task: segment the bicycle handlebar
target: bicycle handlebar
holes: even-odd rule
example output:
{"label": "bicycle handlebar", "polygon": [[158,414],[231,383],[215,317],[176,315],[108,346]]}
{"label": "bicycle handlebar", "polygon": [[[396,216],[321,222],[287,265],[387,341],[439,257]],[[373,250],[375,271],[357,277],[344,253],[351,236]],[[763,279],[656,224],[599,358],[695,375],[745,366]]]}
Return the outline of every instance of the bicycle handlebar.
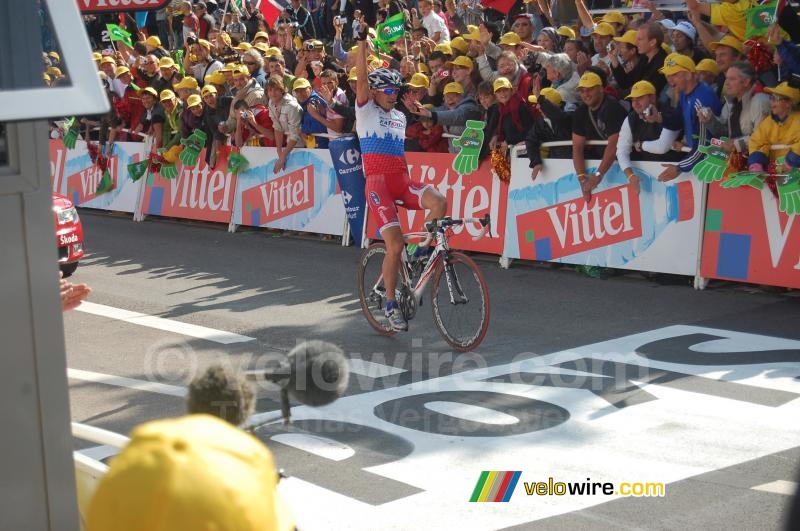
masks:
{"label": "bicycle handlebar", "polygon": [[429,235],[419,245],[422,247],[429,245],[434,236],[437,229],[444,229],[453,226],[463,225],[465,223],[480,223],[482,227],[481,233],[473,237],[473,241],[477,241],[484,237],[490,230],[491,224],[490,216],[488,213],[482,218],[471,218],[453,219],[449,217],[445,217],[440,219],[435,219],[425,224],[425,228]]}

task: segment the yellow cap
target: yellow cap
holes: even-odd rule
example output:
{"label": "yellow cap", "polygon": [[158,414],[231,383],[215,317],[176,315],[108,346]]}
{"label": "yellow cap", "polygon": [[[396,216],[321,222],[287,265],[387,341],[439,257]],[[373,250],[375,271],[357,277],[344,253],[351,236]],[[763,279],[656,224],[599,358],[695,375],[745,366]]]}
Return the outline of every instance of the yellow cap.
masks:
{"label": "yellow cap", "polygon": [[223,85],[227,82],[224,74],[218,70],[207,76],[204,80],[205,84]]}
{"label": "yellow cap", "polygon": [[601,22],[612,24],[610,23],[616,23],[624,25],[628,22],[625,17],[620,11],[609,11],[602,17]]}
{"label": "yellow cap", "polygon": [[468,57],[464,56],[459,56],[452,61],[448,61],[447,64],[456,66],[465,67],[471,70],[474,69],[474,64],[472,60]]}
{"label": "yellow cap", "polygon": [[234,49],[240,52],[245,52],[249,50],[253,47],[250,43],[244,42],[240,42]]}
{"label": "yellow cap", "polygon": [[517,33],[513,32],[507,32],[500,38],[499,43],[501,45],[516,46],[521,43],[521,39]]}
{"label": "yellow cap", "polygon": [[159,37],[157,36],[149,36],[145,41],[145,45],[150,46],[154,48],[158,48],[162,46],[162,44]]}
{"label": "yellow cap", "polygon": [[59,62],[61,61],[60,56],[57,52],[53,51],[50,51],[47,55]]}
{"label": "yellow cap", "polygon": [[234,77],[239,76],[247,76],[247,77],[251,76],[250,72],[247,66],[245,65],[237,65],[237,67],[232,70],[232,73]]}
{"label": "yellow cap", "polygon": [[116,61],[113,57],[109,56],[106,56],[101,59],[101,65],[104,64],[111,64],[116,66]]}
{"label": "yellow cap", "polygon": [[454,55],[449,41],[441,42],[434,47],[433,51],[438,51],[443,53],[447,55]]}
{"label": "yellow cap", "polygon": [[503,77],[498,77],[493,83],[493,91],[496,92],[501,89],[513,89],[513,85],[507,78]]}
{"label": "yellow cap", "polygon": [[[130,74],[130,69],[126,66],[120,66],[115,69],[115,76],[118,77],[125,74]],[[50,73],[49,70],[48,73]]]}
{"label": "yellow cap", "polygon": [[43,80],[48,83],[51,82],[51,78],[47,73],[43,73]]}
{"label": "yellow cap", "polygon": [[196,94],[191,94],[187,99],[187,108],[191,108],[200,105],[202,105],[202,101],[201,96]]}
{"label": "yellow cap", "polygon": [[239,67],[238,63],[227,63],[224,67],[218,70],[220,72],[232,72]]}
{"label": "yellow cap", "polygon": [[210,50],[212,46],[210,42],[204,39],[200,39],[196,42],[201,46],[207,50]]}
{"label": "yellow cap", "polygon": [[229,34],[225,32],[221,32],[219,35],[220,37],[227,46],[230,46],[232,42]]}
{"label": "yellow cap", "polygon": [[592,34],[597,34],[603,36],[613,36],[616,34],[614,29],[609,23],[605,22],[600,22],[596,26],[592,32]]}
{"label": "yellow cap", "polygon": [[672,53],[665,58],[664,66],[658,70],[660,72],[667,76],[679,73],[680,72],[695,72],[696,68],[694,61],[690,57],[676,53]]}
{"label": "yellow cap", "polygon": [[561,94],[555,88],[547,87],[540,90],[540,96],[543,97],[552,103],[556,105],[561,105],[563,101]]}
{"label": "yellow cap", "polygon": [[768,87],[763,90],[770,94],[773,94],[789,98],[794,104],[800,102],[800,90],[789,86],[788,82],[783,82],[775,87],[771,88]]}
{"label": "yellow cap", "polygon": [[295,91],[299,89],[311,88],[311,84],[308,79],[304,78],[298,78],[294,81],[293,85],[292,90]]}
{"label": "yellow cap", "polygon": [[742,53],[744,48],[743,44],[740,40],[735,37],[731,35],[726,35],[719,41],[711,42],[709,45],[710,50],[714,51],[719,46],[727,46],[732,48],[736,50],[740,53]]}
{"label": "yellow cap", "polygon": [[94,52],[93,51],[92,56],[93,61],[101,61],[103,57],[101,53],[97,52]]}
{"label": "yellow cap", "polygon": [[641,80],[633,84],[630,94],[625,99],[631,99],[647,95],[656,95],[656,90],[654,85],[648,81],[644,80]]}
{"label": "yellow cap", "polygon": [[470,40],[475,41],[480,41],[480,35],[478,26],[472,25],[467,26],[468,31],[466,34],[462,35],[465,40],[470,41]]}
{"label": "yellow cap", "polygon": [[117,529],[159,531],[181,531],[210,529],[286,531],[295,527],[291,513],[277,490],[278,476],[272,454],[261,441],[221,419],[207,415],[200,414],[149,422],[134,428],[129,444],[113,460],[91,500],[86,517],[86,529]]}
{"label": "yellow cap", "polygon": [[173,85],[173,88],[176,90],[184,89],[191,90],[198,90],[198,83],[195,78],[190,76],[186,76],[178,83]]}
{"label": "yellow cap", "polygon": [[276,47],[269,47],[265,53],[265,56],[268,57],[282,56],[282,52],[280,48]]}
{"label": "yellow cap", "polygon": [[[49,67],[46,72],[48,75],[54,78],[59,78],[64,77],[64,76],[61,70],[57,67]],[[122,68],[126,68],[124,67],[119,67]]]}
{"label": "yellow cap", "polygon": [[356,67],[354,67],[350,69],[347,80],[350,81],[356,81],[357,79],[357,71]]}
{"label": "yellow cap", "polygon": [[206,85],[202,88],[201,92],[201,96],[205,96],[208,94],[215,94],[215,96],[218,92],[216,88],[212,85]]}
{"label": "yellow cap", "polygon": [[266,54],[269,50],[269,48],[268,44],[263,42],[259,42],[252,46],[256,49],[262,53],[262,55]]}
{"label": "yellow cap", "polygon": [[430,68],[425,63],[421,62],[417,64],[417,68],[420,72],[425,74],[428,75],[430,74]]}
{"label": "yellow cap", "polygon": [[260,38],[263,38],[269,41],[269,36],[266,32],[260,31],[254,35],[254,36],[252,40],[254,41]]}
{"label": "yellow cap", "polygon": [[459,51],[461,53],[467,53],[468,49],[468,44],[463,37],[457,36],[450,41],[450,45],[452,49]]}
{"label": "yellow cap", "polygon": [[716,62],[711,59],[707,58],[700,61],[696,66],[696,71],[701,71],[708,72],[716,76],[720,74],[720,70]]}
{"label": "yellow cap", "polygon": [[159,64],[159,68],[176,68],[177,66],[173,59],[170,57],[162,57],[159,61],[158,66]]}
{"label": "yellow cap", "polygon": [[567,26],[561,26],[557,29],[556,33],[570,40],[576,40],[576,35],[575,31],[571,28]]}
{"label": "yellow cap", "polygon": [[146,87],[139,90],[139,93],[142,94],[146,93],[149,94],[155,98],[158,99],[158,92],[152,87]]}
{"label": "yellow cap", "polygon": [[443,92],[444,94],[453,93],[463,94],[464,90],[461,84],[457,82],[451,82],[446,85]]}
{"label": "yellow cap", "polygon": [[636,30],[628,30],[620,37],[615,37],[613,40],[617,42],[626,43],[631,45],[636,46],[636,42],[637,32]]}
{"label": "yellow cap", "polygon": [[599,75],[595,73],[591,72],[585,72],[581,77],[578,84],[578,88],[590,88],[598,86],[602,86],[602,81]]}
{"label": "yellow cap", "polygon": [[408,85],[414,88],[429,88],[430,84],[428,77],[424,74],[420,73],[416,73],[412,75],[411,79],[408,83]]}
{"label": "yellow cap", "polygon": [[161,91],[159,98],[159,99],[162,103],[163,101],[175,99],[176,97],[173,91],[168,89],[165,89]]}

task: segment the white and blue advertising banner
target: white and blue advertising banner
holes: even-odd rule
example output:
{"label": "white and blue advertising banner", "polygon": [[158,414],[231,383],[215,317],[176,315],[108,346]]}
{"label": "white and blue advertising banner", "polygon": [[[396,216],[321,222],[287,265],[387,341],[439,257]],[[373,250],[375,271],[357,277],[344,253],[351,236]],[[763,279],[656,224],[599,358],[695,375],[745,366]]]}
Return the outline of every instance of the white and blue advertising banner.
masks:
{"label": "white and blue advertising banner", "polygon": [[104,172],[100,159],[93,161],[85,142],[79,140],[74,149],[67,149],[60,140],[50,140],[52,190],[67,197],[77,206],[133,213],[136,208],[143,180],[134,182],[129,179],[127,165],[145,159],[147,146],[143,143],[123,142],[116,142],[107,160],[107,169],[112,181],[111,190],[98,195],[97,190]]}
{"label": "white and blue advertising banner", "polygon": [[342,192],[342,197],[344,206],[354,243],[357,248],[361,246],[366,211],[365,182],[359,140],[354,135],[329,140],[329,150],[334,167],[337,173],[338,184]]}
{"label": "white and blue advertising banner", "polygon": [[[517,258],[687,275],[695,275],[698,267],[698,253],[702,216],[702,185],[688,173],[668,182],[659,182],[657,177],[663,168],[658,162],[636,162],[634,168],[641,181],[640,192],[631,185],[617,163],[609,169],[588,203],[583,197],[571,159],[546,159],[543,171],[532,181],[527,158],[513,157],[512,162],[512,176],[508,194],[504,255],[509,258]],[[587,172],[594,171],[600,162],[590,160],[586,162]]]}
{"label": "white and blue advertising banner", "polygon": [[273,172],[278,155],[275,148],[251,147],[240,150],[248,162],[247,170],[239,173],[235,198],[233,224],[335,235],[342,236],[344,227],[345,211],[337,184],[336,174],[328,150],[295,149],[289,156],[285,168],[277,173]]}

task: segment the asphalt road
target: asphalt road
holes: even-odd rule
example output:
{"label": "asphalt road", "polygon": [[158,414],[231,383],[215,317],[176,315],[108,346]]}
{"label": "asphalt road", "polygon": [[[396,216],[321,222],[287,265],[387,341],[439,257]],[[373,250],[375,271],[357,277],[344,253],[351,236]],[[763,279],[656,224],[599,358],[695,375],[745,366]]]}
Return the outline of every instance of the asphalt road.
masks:
{"label": "asphalt road", "polygon": [[[354,285],[358,249],[341,247],[336,241],[255,231],[230,234],[218,226],[156,219],[137,224],[125,218],[82,211],[88,254],[73,279],[92,285],[91,306],[65,315],[72,419],[124,434],[140,422],[183,413],[182,389],[198,371],[214,361],[252,371],[268,353],[285,353],[308,338],[337,343],[352,361],[347,396],[324,408],[294,407],[291,428],[271,423],[256,429],[288,474],[295,515],[302,529],[569,529],[598,527],[664,529],[779,529],[798,477],[800,458],[800,301],[796,292],[776,293],[733,284],[714,283],[704,292],[693,291],[690,278],[647,279],[634,272],[601,280],[586,277],[570,269],[520,263],[502,271],[493,257],[476,256],[489,286],[493,314],[487,338],[474,354],[451,353],[433,326],[428,305],[422,307],[409,332],[389,339],[373,333],[362,317]],[[526,487],[553,477],[555,482],[627,482],[659,482],[665,486],[664,497],[526,494]],[[521,471],[508,503],[469,503],[482,471]],[[260,390],[257,420],[266,418],[278,408],[275,392]]]}

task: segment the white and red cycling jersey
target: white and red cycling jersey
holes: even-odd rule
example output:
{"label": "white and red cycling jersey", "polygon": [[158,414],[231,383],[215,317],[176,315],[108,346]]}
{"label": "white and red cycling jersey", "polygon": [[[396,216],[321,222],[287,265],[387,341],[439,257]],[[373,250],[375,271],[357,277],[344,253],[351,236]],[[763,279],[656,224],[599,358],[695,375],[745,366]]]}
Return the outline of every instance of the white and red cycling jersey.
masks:
{"label": "white and red cycling jersey", "polygon": [[417,210],[422,209],[420,201],[424,192],[429,186],[410,180],[404,150],[406,119],[402,112],[395,109],[385,111],[371,99],[365,103],[356,105],[356,128],[361,148],[363,169],[366,180],[366,195],[370,210],[377,220],[380,230],[392,226],[399,226],[396,204],[400,204],[406,208]]}

